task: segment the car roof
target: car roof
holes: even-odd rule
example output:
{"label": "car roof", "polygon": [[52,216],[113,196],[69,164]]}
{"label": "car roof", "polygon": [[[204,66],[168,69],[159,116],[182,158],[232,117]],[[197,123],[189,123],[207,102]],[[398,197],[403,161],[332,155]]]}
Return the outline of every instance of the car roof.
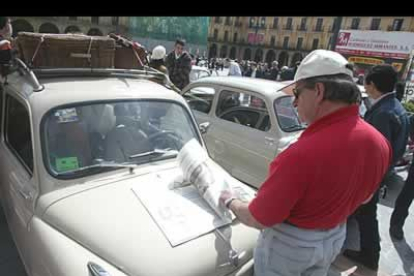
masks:
{"label": "car roof", "polygon": [[193,65],[191,69],[194,70],[204,71],[209,72],[208,68],[200,66]]}
{"label": "car roof", "polygon": [[245,77],[218,76],[216,77],[212,77],[199,79],[193,82],[193,84],[212,84],[244,90],[247,90],[259,93],[272,98],[274,97],[278,97],[282,95],[291,94],[288,90],[278,91],[284,87],[288,84],[275,81],[268,80],[255,78]]}
{"label": "car roof", "polygon": [[113,76],[83,76],[85,77],[74,76],[40,77],[39,81],[45,89],[39,92],[33,92],[33,87],[30,81],[15,74],[9,76],[8,81],[11,86],[13,86],[17,93],[27,100],[30,104],[33,111],[43,113],[57,106],[76,103],[98,101],[116,100],[137,99],[157,99],[178,101],[185,104],[185,100],[177,93],[157,83],[148,79],[136,78],[121,75]]}

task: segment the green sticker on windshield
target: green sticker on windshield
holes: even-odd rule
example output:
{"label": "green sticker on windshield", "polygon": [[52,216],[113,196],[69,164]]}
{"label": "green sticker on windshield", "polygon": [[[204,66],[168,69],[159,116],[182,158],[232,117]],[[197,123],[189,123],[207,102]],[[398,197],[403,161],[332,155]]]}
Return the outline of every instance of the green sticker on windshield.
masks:
{"label": "green sticker on windshield", "polygon": [[58,172],[63,172],[78,169],[79,167],[78,157],[66,157],[64,158],[57,158],[56,161],[56,168]]}

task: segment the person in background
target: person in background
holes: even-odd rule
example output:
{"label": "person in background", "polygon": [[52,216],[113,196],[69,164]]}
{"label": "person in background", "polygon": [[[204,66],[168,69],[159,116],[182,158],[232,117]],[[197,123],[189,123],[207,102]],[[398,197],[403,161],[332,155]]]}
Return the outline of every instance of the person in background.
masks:
{"label": "person in background", "polygon": [[163,73],[168,75],[168,71],[164,63],[164,59],[166,54],[166,50],[164,46],[160,45],[157,45],[152,51],[151,57],[150,60],[150,67],[151,67]]}
{"label": "person in background", "polygon": [[169,76],[171,80],[179,89],[183,89],[187,85],[188,85],[190,81],[189,76],[192,66],[191,62],[192,62],[190,55],[184,49],[185,45],[185,41],[181,39],[176,40],[174,51],[170,52],[167,57],[165,63],[168,70]]}
{"label": "person in background", "polygon": [[391,65],[385,64],[381,64],[371,68],[366,76],[364,85],[366,92],[374,101],[372,107],[364,114],[364,119],[381,133],[385,137],[392,147],[392,161],[388,167],[387,172],[381,181],[381,189],[377,189],[374,195],[370,201],[356,210],[354,215],[358,223],[360,232],[360,251],[356,251],[348,249],[344,251],[343,255],[352,260],[359,263],[372,270],[378,270],[381,249],[377,215],[377,204],[382,193],[385,196],[386,187],[394,181],[396,173],[394,167],[396,163],[403,155],[407,144],[409,133],[409,120],[406,112],[404,108],[396,98],[396,94],[394,88],[397,81],[397,73]]}
{"label": "person in background", "polygon": [[229,71],[228,76],[242,76],[241,70],[239,64],[233,61],[232,61],[228,58],[226,58],[224,62],[224,64],[225,68],[229,68]]}
{"label": "person in background", "polygon": [[278,79],[279,72],[278,63],[277,61],[273,61],[272,64],[272,65],[270,69],[270,74],[269,79],[275,81]]}
{"label": "person in background", "polygon": [[6,75],[9,69],[10,63],[12,59],[12,47],[10,39],[11,39],[12,33],[12,26],[9,18],[1,16],[0,19],[0,74],[2,75]]}

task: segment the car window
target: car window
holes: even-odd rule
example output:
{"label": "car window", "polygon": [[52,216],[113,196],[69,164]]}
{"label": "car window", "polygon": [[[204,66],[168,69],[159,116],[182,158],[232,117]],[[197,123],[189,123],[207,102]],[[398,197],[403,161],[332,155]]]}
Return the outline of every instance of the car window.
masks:
{"label": "car window", "polygon": [[[66,106],[51,110],[42,121],[42,133],[43,155],[49,172],[55,177],[72,178],[82,177],[85,173],[90,174],[95,174],[104,170],[99,164],[106,164],[105,171],[116,168],[107,165],[134,164],[140,164],[155,161],[161,158],[175,158],[177,153],[187,141],[193,138],[200,141],[196,130],[189,114],[184,107],[175,102],[145,100],[141,101],[108,102],[96,104]],[[95,167],[99,169],[88,170]]]}
{"label": "car window", "polygon": [[213,87],[203,86],[197,86],[188,91],[184,94],[184,97],[189,105],[191,109],[201,112],[205,113],[209,113],[211,109],[212,104],[215,93],[215,89]]}
{"label": "car window", "polygon": [[199,74],[198,78],[203,78],[208,77],[211,75],[209,73],[204,71],[200,71]]}
{"label": "car window", "polygon": [[223,90],[220,95],[216,111],[217,116],[222,119],[265,131],[269,130],[271,125],[270,126],[269,114],[264,100],[259,97],[244,93]]}
{"label": "car window", "polygon": [[239,108],[235,108],[236,110],[229,110],[226,112],[224,112],[220,118],[224,120],[225,120],[239,124],[250,127],[255,128],[258,122],[260,117],[260,113],[255,111],[249,110],[237,110]]}
{"label": "car window", "polygon": [[275,113],[279,123],[281,129],[287,132],[296,131],[302,129],[306,127],[300,120],[296,110],[293,106],[294,96],[283,96],[275,100],[274,105]]}
{"label": "car window", "polygon": [[6,105],[7,105],[6,110],[5,134],[7,143],[9,147],[19,160],[25,167],[31,174],[33,170],[33,156],[32,143],[30,121],[29,113],[25,106],[17,100],[11,96],[7,96]]}

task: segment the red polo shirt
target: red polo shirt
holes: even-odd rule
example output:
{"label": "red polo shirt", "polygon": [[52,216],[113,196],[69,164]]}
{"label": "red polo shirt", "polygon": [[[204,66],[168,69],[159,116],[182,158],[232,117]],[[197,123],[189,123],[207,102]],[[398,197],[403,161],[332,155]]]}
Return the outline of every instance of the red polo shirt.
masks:
{"label": "red polo shirt", "polygon": [[277,156],[270,166],[268,177],[259,190],[257,196],[249,205],[249,210],[257,221],[266,226],[271,226],[286,221],[300,228],[315,229],[330,229],[345,221],[378,187],[391,162],[392,150],[387,140],[373,127],[360,118],[358,112],[358,106],[354,105],[339,110],[320,119],[309,126],[302,134],[298,141]]}

